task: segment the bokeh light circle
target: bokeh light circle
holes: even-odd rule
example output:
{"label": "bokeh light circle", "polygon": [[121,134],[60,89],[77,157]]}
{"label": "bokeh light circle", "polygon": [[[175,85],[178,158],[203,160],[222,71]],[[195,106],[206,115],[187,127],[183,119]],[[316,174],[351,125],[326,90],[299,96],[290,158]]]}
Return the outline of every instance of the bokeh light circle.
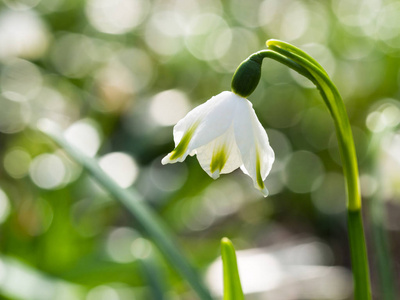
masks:
{"label": "bokeh light circle", "polygon": [[112,260],[121,263],[128,263],[133,261],[136,259],[133,255],[131,251],[131,247],[134,241],[139,237],[138,233],[134,230],[130,228],[126,227],[120,227],[112,230],[108,235],[106,241],[106,249],[107,253]]}
{"label": "bokeh light circle", "polygon": [[14,101],[21,102],[32,99],[35,95],[36,96],[42,86],[43,79],[41,74],[38,68],[32,63],[28,61],[20,59],[14,59],[7,62],[1,73],[0,81],[0,85],[2,92],[3,96],[9,99]]}
{"label": "bokeh light circle", "polygon": [[99,163],[100,167],[120,186],[126,188],[133,184],[137,177],[139,172],[139,169],[134,159],[129,155],[125,153],[119,152],[114,152],[105,155],[99,159]]}
{"label": "bokeh light circle", "polygon": [[150,108],[150,115],[155,122],[162,126],[169,126],[174,125],[188,113],[190,109],[189,101],[186,95],[182,92],[178,90],[168,90],[159,93],[154,96],[151,101]]}
{"label": "bokeh light circle", "polygon": [[25,11],[17,11],[3,10],[0,14],[0,60],[6,61],[12,57],[17,57],[35,59],[40,58],[47,50],[49,43],[49,36],[47,28],[39,16],[31,10]]}
{"label": "bokeh light circle", "polygon": [[317,189],[312,192],[312,198],[313,202],[317,209],[326,214],[338,214],[344,212],[346,209],[346,198],[345,183],[343,175],[339,173],[327,173],[324,177],[322,183]]}
{"label": "bokeh light circle", "polygon": [[141,24],[147,15],[150,7],[150,1],[142,0],[88,0],[86,7],[86,14],[91,25],[99,31],[102,32],[112,34],[123,34],[133,29]]}
{"label": "bokeh light circle", "polygon": [[316,189],[321,184],[324,177],[324,167],[320,158],[311,152],[302,150],[300,150],[292,154],[286,162],[283,177],[287,187],[292,191],[296,193],[307,193],[312,191]]}
{"label": "bokeh light circle", "polygon": [[14,178],[21,178],[28,174],[31,160],[31,156],[28,152],[21,148],[13,148],[8,150],[4,157],[3,162],[4,168],[9,175]]}
{"label": "bokeh light circle", "polygon": [[72,124],[65,132],[64,135],[67,141],[83,153],[91,157],[95,156],[100,146],[101,141],[99,132],[95,123],[91,120],[87,119],[88,120],[81,120]]}
{"label": "bokeh light circle", "polygon": [[30,116],[30,111],[28,106],[23,102],[18,102],[10,100],[4,97],[0,96],[0,132],[10,134],[16,133],[24,129],[29,120]]}
{"label": "bokeh light circle", "polygon": [[32,180],[35,184],[41,188],[46,189],[55,189],[60,187],[64,182],[65,177],[67,173],[66,167],[64,163],[60,157],[54,154],[45,153],[35,157],[30,165],[29,174]]}

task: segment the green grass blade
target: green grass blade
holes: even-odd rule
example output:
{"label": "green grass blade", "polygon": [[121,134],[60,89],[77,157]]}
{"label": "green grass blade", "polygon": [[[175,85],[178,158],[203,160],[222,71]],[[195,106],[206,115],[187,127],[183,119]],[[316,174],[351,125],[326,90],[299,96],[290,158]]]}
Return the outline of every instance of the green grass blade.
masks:
{"label": "green grass blade", "polygon": [[224,286],[224,300],[244,300],[244,297],[241,285],[237,264],[236,256],[234,248],[232,242],[226,237],[221,240],[221,251],[223,264]]}
{"label": "green grass blade", "polygon": [[116,183],[101,169],[96,160],[85,155],[68,143],[63,134],[56,124],[47,120],[39,123],[38,128],[66,151],[66,153],[82,166],[89,173],[95,178],[97,182],[117,200],[126,207],[129,211],[141,225],[149,237],[164,255],[171,264],[189,283],[201,299],[210,300],[212,299],[209,292],[203,284],[197,273],[191,266],[179,249],[178,244],[173,237],[172,233],[168,230],[166,224],[148,207],[139,193],[132,189],[128,191],[122,188]]}

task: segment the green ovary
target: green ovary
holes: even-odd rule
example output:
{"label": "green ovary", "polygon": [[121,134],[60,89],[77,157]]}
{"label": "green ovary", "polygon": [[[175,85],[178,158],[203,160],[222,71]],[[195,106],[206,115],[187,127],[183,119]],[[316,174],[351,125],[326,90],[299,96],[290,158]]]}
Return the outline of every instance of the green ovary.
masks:
{"label": "green ovary", "polygon": [[187,131],[183,136],[181,140],[176,147],[171,153],[170,159],[173,160],[183,156],[187,149],[191,139],[198,126],[198,123],[194,123]]}
{"label": "green ovary", "polygon": [[224,145],[220,146],[222,147],[214,148],[213,155],[211,160],[210,169],[211,173],[213,173],[218,169],[221,173],[221,171],[226,163],[228,158],[228,155],[226,147]]}
{"label": "green ovary", "polygon": [[265,187],[261,174],[261,164],[258,150],[256,150],[256,178],[258,186],[262,191]]}

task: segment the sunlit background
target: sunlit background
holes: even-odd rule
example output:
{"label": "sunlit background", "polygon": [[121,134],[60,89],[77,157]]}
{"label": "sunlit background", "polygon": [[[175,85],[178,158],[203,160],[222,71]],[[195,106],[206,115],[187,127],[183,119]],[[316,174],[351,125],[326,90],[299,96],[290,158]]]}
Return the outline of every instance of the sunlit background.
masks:
{"label": "sunlit background", "polygon": [[[271,195],[266,199],[254,188],[250,178],[238,171],[214,181],[202,170],[195,158],[188,158],[184,163],[162,166],[161,158],[173,148],[172,127],[192,108],[224,90],[229,90],[231,77],[239,63],[252,53],[265,48],[266,39],[276,38],[295,44],[311,54],[325,67],[343,96],[353,128],[360,168],[374,295],[380,300],[381,288],[376,268],[377,255],[370,223],[374,210],[367,204],[375,198],[383,209],[382,222],[389,239],[395,272],[400,273],[400,106],[400,2],[393,0],[339,1],[237,0],[1,0],[0,12],[0,298],[30,300],[107,300],[156,299],[152,275],[160,276],[165,299],[196,299],[185,280],[177,275],[139,228],[137,222],[70,158],[35,129],[37,121],[44,118],[52,120],[62,127],[69,142],[90,157],[97,157],[100,165],[121,187],[136,190],[172,229],[187,256],[200,272],[216,299],[222,295],[222,270],[219,258],[219,241],[224,236],[231,238],[238,252],[239,267],[247,299],[291,300],[300,299],[352,299],[352,285],[346,227],[344,182],[333,125],[317,91],[302,77],[275,62],[264,60],[262,81],[250,98],[276,152],[276,161],[266,183]],[[380,145],[369,151],[373,139]]]}

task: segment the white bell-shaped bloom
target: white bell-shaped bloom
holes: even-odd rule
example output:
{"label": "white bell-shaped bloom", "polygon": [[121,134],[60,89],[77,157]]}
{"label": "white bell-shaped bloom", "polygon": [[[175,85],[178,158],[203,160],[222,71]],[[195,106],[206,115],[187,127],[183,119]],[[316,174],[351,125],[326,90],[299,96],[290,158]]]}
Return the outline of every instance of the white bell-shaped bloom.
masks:
{"label": "white bell-shaped bloom", "polygon": [[254,182],[254,186],[267,196],[268,192],[263,182],[271,170],[274,159],[274,153],[269,144],[267,133],[259,121],[251,104],[248,100],[232,92],[224,91],[211,99],[195,108],[176,124],[173,131],[175,146],[174,150],[162,159],[162,164],[181,162],[189,155],[196,155],[201,166],[214,180],[221,174],[229,173],[240,167],[244,173],[250,176]]}

